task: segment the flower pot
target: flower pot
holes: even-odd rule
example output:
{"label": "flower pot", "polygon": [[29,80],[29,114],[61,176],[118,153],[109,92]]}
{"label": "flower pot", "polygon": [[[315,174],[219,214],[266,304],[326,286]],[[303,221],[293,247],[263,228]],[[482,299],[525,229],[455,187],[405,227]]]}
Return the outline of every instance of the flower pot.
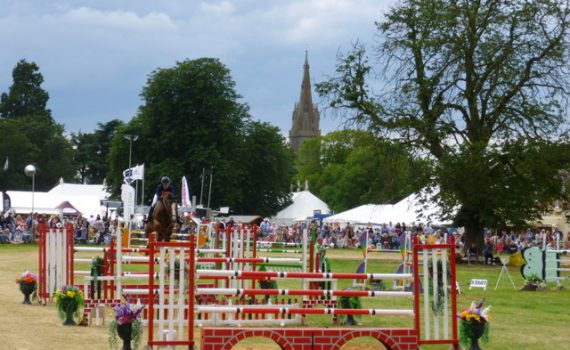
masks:
{"label": "flower pot", "polygon": [[73,315],[75,311],[71,311],[73,312],[66,312],[66,318],[63,324],[63,325],[68,326],[75,326],[76,324],[76,322],[74,320]]}
{"label": "flower pot", "polygon": [[524,291],[536,291],[538,288],[538,283],[531,282],[527,282],[522,288],[521,290]]}
{"label": "flower pot", "polygon": [[344,321],[344,325],[347,325],[352,326],[357,325],[357,323],[352,314],[348,314],[347,316],[346,314],[346,320]]}
{"label": "flower pot", "polygon": [[118,324],[117,325],[117,333],[119,337],[123,340],[123,345],[122,350],[132,350],[131,344],[132,336],[132,323],[128,322],[130,323]]}
{"label": "flower pot", "polygon": [[77,325],[76,324],[74,320],[74,315],[77,311],[79,306],[75,300],[71,299],[63,299],[65,300],[61,300],[58,302],[63,304],[61,305],[63,312],[65,315],[65,319],[63,325],[69,326],[73,325]]}
{"label": "flower pot", "polygon": [[479,346],[478,341],[482,336],[484,334],[486,321],[482,320],[482,322],[478,322],[474,321],[470,323],[471,331],[471,338],[470,336],[471,344],[469,350],[482,350]]}
{"label": "flower pot", "polygon": [[30,297],[31,294],[35,291],[36,287],[36,283],[34,282],[32,283],[20,282],[20,290],[24,295],[24,300],[21,304],[31,304]]}

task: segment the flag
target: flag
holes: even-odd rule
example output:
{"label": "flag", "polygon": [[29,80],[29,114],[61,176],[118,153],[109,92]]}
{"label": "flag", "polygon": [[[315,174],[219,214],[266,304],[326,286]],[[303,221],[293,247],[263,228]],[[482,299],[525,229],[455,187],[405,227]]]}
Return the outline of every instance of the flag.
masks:
{"label": "flag", "polygon": [[144,164],[140,165],[138,165],[132,168],[131,167],[132,173],[132,179],[135,180],[143,180],[144,176]]}
{"label": "flag", "polygon": [[124,180],[128,182],[127,183],[131,182],[135,180],[143,180],[144,178],[144,164],[140,165],[138,165],[134,167],[130,168],[127,169],[123,171]]}
{"label": "flag", "polygon": [[363,260],[358,266],[356,270],[356,273],[365,273],[365,263]]}
{"label": "flag", "polygon": [[7,212],[11,207],[11,199],[9,195],[5,192],[3,192],[2,195],[2,200],[3,212]]}
{"label": "flag", "polygon": [[317,229],[314,225],[311,229],[311,239],[314,245],[318,244],[317,243]]}
{"label": "flag", "polygon": [[8,170],[9,166],[9,159],[7,155],[3,168],[4,171]]}
{"label": "flag", "polygon": [[367,254],[368,244],[367,239],[368,241],[368,230],[366,230],[361,240],[361,247],[363,255],[363,259],[364,257],[366,260]]}
{"label": "flag", "polygon": [[189,189],[188,187],[187,180],[185,176],[183,176],[182,181],[181,192],[182,190],[182,205],[183,207],[187,207],[191,206]]}

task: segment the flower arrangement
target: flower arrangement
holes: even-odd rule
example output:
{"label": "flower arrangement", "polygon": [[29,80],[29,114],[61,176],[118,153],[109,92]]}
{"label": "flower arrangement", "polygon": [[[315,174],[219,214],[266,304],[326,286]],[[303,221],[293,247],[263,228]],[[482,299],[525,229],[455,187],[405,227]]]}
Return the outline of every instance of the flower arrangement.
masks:
{"label": "flower arrangement", "polygon": [[60,319],[65,320],[65,325],[76,325],[72,318],[80,316],[80,307],[83,307],[85,305],[83,293],[80,289],[74,286],[64,286],[61,288],[56,290],[53,296]]}
{"label": "flower arrangement", "polygon": [[16,281],[19,285],[20,290],[24,295],[25,298],[23,304],[31,304],[30,299],[30,295],[32,300],[35,300],[37,297],[37,284],[38,276],[34,274],[29,271],[25,271],[21,277],[16,278]]}
{"label": "flower arrangement", "polygon": [[471,344],[471,349],[478,349],[477,341],[480,337],[484,343],[487,343],[489,339],[489,323],[490,319],[489,312],[491,308],[490,306],[483,308],[484,299],[477,304],[473,301],[470,306],[462,311],[458,316],[460,319],[460,342],[467,347]]}
{"label": "flower arrangement", "polygon": [[114,349],[117,347],[119,336],[123,341],[123,345],[122,349],[125,350],[131,349],[131,339],[134,343],[134,349],[138,349],[142,340],[143,326],[139,318],[144,306],[134,309],[128,302],[124,305],[118,304],[114,307],[115,314],[115,318],[109,325],[109,335],[108,342],[110,347]]}
{"label": "flower arrangement", "polygon": [[520,290],[529,291],[536,291],[540,286],[543,282],[543,279],[538,276],[538,275],[534,273],[527,276],[526,277],[526,282],[522,289]]}
{"label": "flower arrangement", "polygon": [[27,271],[23,273],[21,277],[17,278],[16,277],[16,282],[21,284],[22,283],[32,283],[36,284],[38,279],[38,277],[37,275],[30,272],[31,271]]}
{"label": "flower arrangement", "polygon": [[[337,298],[337,307],[344,309],[362,309],[362,305],[361,298],[356,296],[342,296]],[[346,325],[356,325],[357,323],[353,315],[349,314],[348,315],[341,314],[339,317],[342,323]],[[359,316],[356,317],[360,318]]]}

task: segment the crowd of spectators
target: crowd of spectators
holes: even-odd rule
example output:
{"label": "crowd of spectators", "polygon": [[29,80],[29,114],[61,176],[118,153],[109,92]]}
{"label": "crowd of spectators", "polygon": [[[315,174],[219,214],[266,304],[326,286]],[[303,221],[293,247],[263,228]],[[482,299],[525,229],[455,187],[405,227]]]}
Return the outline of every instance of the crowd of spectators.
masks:
{"label": "crowd of spectators", "polygon": [[44,224],[51,229],[63,228],[68,224],[72,224],[74,229],[74,238],[77,243],[110,244],[111,234],[118,224],[118,220],[108,220],[104,217],[91,215],[88,219],[80,215],[76,216],[47,215],[36,213],[25,216],[8,211],[8,212],[0,216],[0,244],[16,244],[31,243],[38,240],[38,229],[39,225]]}

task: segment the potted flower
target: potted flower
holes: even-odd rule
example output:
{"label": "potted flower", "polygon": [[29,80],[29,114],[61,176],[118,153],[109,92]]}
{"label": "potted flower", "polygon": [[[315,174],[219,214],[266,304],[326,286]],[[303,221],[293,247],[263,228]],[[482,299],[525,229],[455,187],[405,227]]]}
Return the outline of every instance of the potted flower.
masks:
{"label": "potted flower", "polygon": [[[361,297],[351,296],[342,296],[337,298],[337,307],[343,309],[362,309]],[[346,314],[348,315],[341,314],[340,317],[341,322],[345,325],[356,325],[357,323],[352,314]]]}
{"label": "potted flower", "polygon": [[142,340],[143,326],[139,318],[144,306],[134,310],[128,302],[125,305],[117,304],[114,309],[115,313],[115,318],[109,325],[109,336],[108,341],[111,348],[116,349],[118,341],[117,336],[123,341],[122,350],[132,350],[131,341],[134,342],[134,349],[138,349]]}
{"label": "potted flower", "polygon": [[537,274],[531,274],[526,278],[526,282],[525,284],[522,288],[521,290],[526,291],[536,291],[540,285],[543,281]]}
{"label": "potted flower", "polygon": [[85,305],[84,301],[83,292],[78,288],[74,286],[63,286],[62,288],[57,290],[54,294],[54,299],[56,303],[56,306],[60,319],[64,320],[64,325],[75,325],[74,317],[79,317],[81,313],[79,308]]}
{"label": "potted flower", "polygon": [[458,316],[460,319],[460,342],[465,347],[470,346],[468,350],[481,350],[477,341],[481,338],[484,343],[488,343],[489,325],[489,317],[488,313],[491,307],[482,308],[484,300],[480,300],[482,301],[476,305],[473,301],[469,308],[464,309]]}
{"label": "potted flower", "polygon": [[103,276],[104,272],[104,265],[103,260],[99,255],[92,260],[92,262],[90,274],[93,278],[90,283],[91,293],[92,298],[101,299],[101,294],[102,284],[100,280],[98,280],[98,276]]}
{"label": "potted flower", "polygon": [[30,297],[31,295],[34,300],[37,294],[37,284],[38,276],[28,271],[27,271],[22,274],[23,275],[15,280],[19,285],[20,290],[24,295],[24,299],[23,304],[31,304]]}

